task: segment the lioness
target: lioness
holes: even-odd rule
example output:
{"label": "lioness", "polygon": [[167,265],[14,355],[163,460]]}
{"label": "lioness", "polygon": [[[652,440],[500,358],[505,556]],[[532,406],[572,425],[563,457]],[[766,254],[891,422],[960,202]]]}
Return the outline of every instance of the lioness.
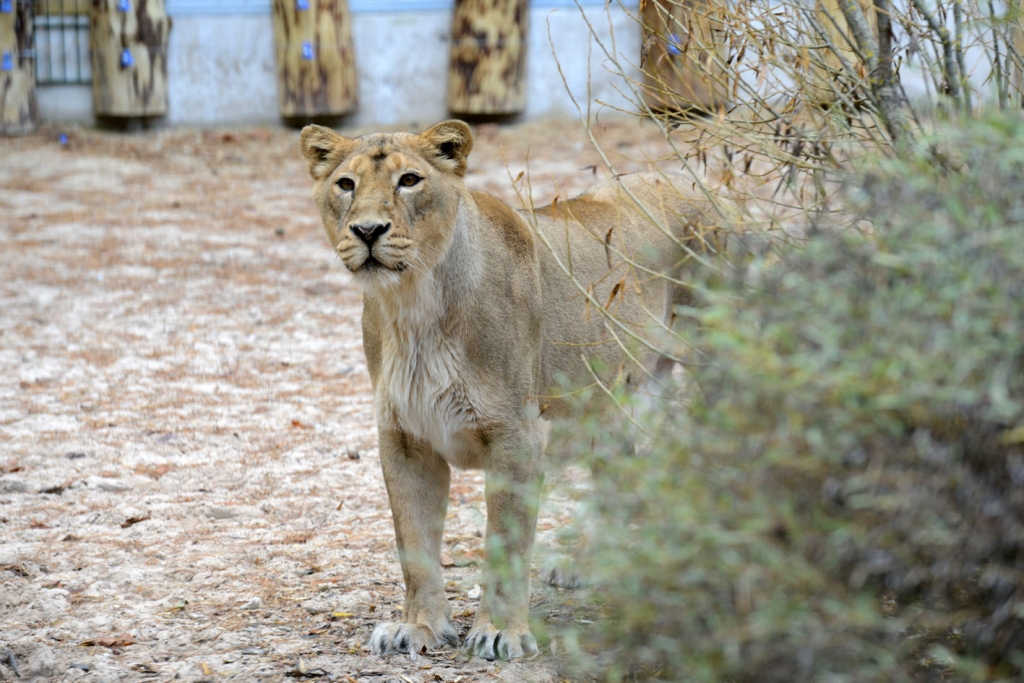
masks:
{"label": "lioness", "polygon": [[688,300],[680,273],[705,250],[698,226],[710,211],[704,197],[679,180],[656,174],[629,175],[600,184],[579,197],[527,213],[518,213],[493,196],[466,188],[463,179],[474,140],[467,124],[451,119],[420,133],[372,134],[351,140],[316,124],[302,129],[301,147],[315,183],[313,193],[332,247],[363,290],[363,341],[374,392],[381,463],[390,501],[406,589],[402,621],[378,624],[370,640],[373,653],[385,654],[460,644],[444,591],[440,559],[451,467],[485,469],[488,559],[479,609],[464,646],[470,653],[490,659],[522,657],[539,651],[528,624],[529,575],[548,418],[560,411],[560,402],[550,393],[558,380],[579,386],[623,376],[634,358],[652,370],[658,358],[644,345],[651,331],[669,323],[673,305]]}

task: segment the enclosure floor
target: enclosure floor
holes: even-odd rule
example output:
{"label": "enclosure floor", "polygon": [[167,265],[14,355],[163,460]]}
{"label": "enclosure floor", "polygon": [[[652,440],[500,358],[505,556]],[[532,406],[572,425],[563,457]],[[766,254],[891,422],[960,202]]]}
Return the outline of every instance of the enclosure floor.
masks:
{"label": "enclosure floor", "polygon": [[[398,616],[404,590],[378,458],[371,391],[361,344],[360,295],[328,247],[310,196],[311,185],[294,130],[257,128],[226,131],[166,131],[126,134],[50,129],[25,138],[0,140],[0,680],[16,680],[11,657],[25,679],[60,681],[278,680],[395,681],[545,681],[559,678],[557,654],[510,664],[468,659],[447,648],[415,658],[372,656],[366,642],[375,623]],[[578,121],[546,121],[511,127],[479,126],[466,183],[519,205],[511,180],[527,170],[536,204],[575,194],[607,173]],[[453,480],[443,559],[455,619],[465,634],[475,613],[484,512],[480,474],[462,471]],[[620,171],[641,170],[666,150],[656,127],[614,119],[594,128]],[[539,524],[547,543],[565,519],[565,506],[546,506]],[[534,612],[543,619],[546,589],[534,583]]]}

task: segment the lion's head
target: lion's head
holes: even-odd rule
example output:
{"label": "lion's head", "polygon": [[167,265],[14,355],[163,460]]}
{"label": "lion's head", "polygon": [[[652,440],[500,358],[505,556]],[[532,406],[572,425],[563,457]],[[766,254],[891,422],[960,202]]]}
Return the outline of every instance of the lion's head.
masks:
{"label": "lion's head", "polygon": [[444,254],[451,240],[463,187],[462,180],[473,141],[469,126],[459,120],[444,121],[418,135],[408,133],[376,134],[350,139],[321,126],[309,125],[301,132],[301,146],[315,184],[314,193],[328,237],[346,267],[365,288],[399,283],[406,273],[424,272],[432,268]]}

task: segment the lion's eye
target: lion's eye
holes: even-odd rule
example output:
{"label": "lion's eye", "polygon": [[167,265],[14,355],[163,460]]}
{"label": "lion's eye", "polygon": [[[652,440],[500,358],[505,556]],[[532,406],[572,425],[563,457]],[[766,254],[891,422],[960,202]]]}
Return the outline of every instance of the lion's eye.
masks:
{"label": "lion's eye", "polygon": [[350,178],[346,177],[341,177],[337,182],[338,187],[342,190],[347,192],[351,192],[355,189],[355,185],[354,181]]}
{"label": "lion's eye", "polygon": [[412,187],[418,184],[422,179],[420,176],[414,173],[405,173],[400,177],[399,182],[399,186],[404,187]]}

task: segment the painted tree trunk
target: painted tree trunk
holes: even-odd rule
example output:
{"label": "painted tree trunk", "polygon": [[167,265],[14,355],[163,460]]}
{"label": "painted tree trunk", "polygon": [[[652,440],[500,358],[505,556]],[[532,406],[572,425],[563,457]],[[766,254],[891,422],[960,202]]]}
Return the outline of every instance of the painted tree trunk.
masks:
{"label": "painted tree trunk", "polygon": [[721,0],[641,0],[642,37],[641,54],[644,99],[647,105],[657,111],[692,111],[710,112],[728,105],[729,83],[725,66],[727,50],[722,19],[723,9]]}
{"label": "painted tree trunk", "polygon": [[[855,43],[839,4],[839,0],[819,0],[816,9],[818,19],[825,29],[829,46],[819,48],[820,57],[812,63],[810,72],[812,80],[809,92],[813,101],[823,105],[838,101],[842,95],[851,98],[851,103],[858,104],[860,99],[853,92],[856,81],[867,85],[867,68],[854,50]],[[876,14],[872,0],[860,0],[860,6],[866,17],[872,33],[877,37],[877,23]],[[850,73],[851,67],[855,73]]]}
{"label": "painted tree trunk", "polygon": [[451,112],[464,115],[501,116],[519,113],[525,108],[526,42],[528,18],[528,0],[456,0],[451,40],[448,85],[448,107]]}
{"label": "painted tree trunk", "polygon": [[331,116],[340,116],[354,111],[357,104],[357,78],[349,9],[346,0],[273,0],[273,12],[280,115],[285,118]]}
{"label": "painted tree trunk", "polygon": [[0,6],[0,16],[0,135],[17,135],[31,132],[36,128],[37,112],[35,85],[35,68],[32,19],[30,9],[30,3],[26,0],[13,0]]}
{"label": "painted tree trunk", "polygon": [[94,111],[98,116],[129,117],[143,117],[166,115],[168,108],[167,47],[171,21],[166,13],[164,0],[92,0],[90,41],[93,83]]}

